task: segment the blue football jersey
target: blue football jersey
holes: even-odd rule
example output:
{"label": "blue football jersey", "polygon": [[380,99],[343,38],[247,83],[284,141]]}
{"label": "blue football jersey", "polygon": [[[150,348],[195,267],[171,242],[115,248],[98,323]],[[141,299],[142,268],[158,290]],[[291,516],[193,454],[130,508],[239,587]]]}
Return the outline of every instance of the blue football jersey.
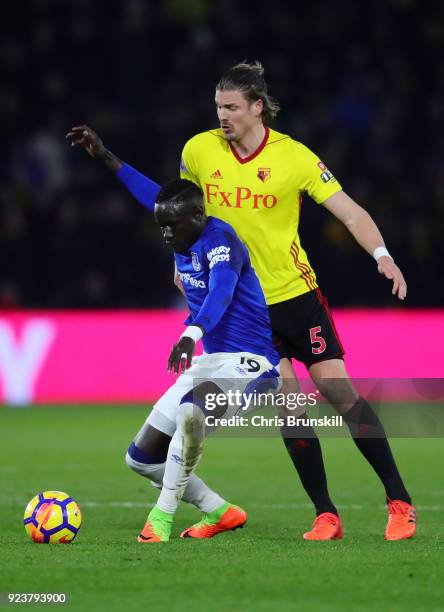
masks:
{"label": "blue football jersey", "polygon": [[[268,310],[263,292],[257,276],[251,264],[247,249],[231,226],[223,221],[210,216],[206,226],[199,238],[185,254],[175,252],[177,270],[185,292],[190,314],[185,323],[189,325],[200,325],[205,331],[202,341],[205,353],[226,352],[248,352],[264,356],[274,365],[279,364],[279,356],[272,344],[272,333]],[[205,317],[202,313],[210,314],[204,306],[205,301],[210,292],[217,289],[217,284],[227,269],[235,272],[238,278],[231,301],[219,321],[213,327],[210,316]]]}

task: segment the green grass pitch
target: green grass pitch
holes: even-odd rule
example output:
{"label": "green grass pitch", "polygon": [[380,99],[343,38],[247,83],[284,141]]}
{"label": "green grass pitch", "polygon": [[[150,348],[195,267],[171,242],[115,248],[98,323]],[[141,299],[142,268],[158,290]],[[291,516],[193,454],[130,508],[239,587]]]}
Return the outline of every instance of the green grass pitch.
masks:
{"label": "green grass pitch", "polygon": [[[346,527],[342,542],[304,542],[300,536],[313,520],[312,510],[279,438],[209,438],[198,472],[209,485],[250,512],[247,527],[206,541],[180,540],[177,535],[199,517],[197,510],[183,503],[177,514],[173,540],[166,544],[138,544],[135,539],[158,492],[146,481],[128,470],[124,462],[125,450],[144,419],[147,410],[141,406],[89,407],[44,407],[25,409],[0,408],[0,592],[66,592],[70,601],[64,607],[81,611],[142,610],[195,611],[366,610],[391,611],[444,609],[442,538],[444,487],[442,472],[444,450],[441,439],[392,439],[392,448],[419,510],[418,533],[412,541],[385,542],[383,536],[386,518],[382,488],[350,439],[325,439],[323,446],[332,497],[339,506]],[[41,490],[64,490],[76,498],[83,510],[83,526],[76,541],[70,545],[37,545],[27,539],[21,519],[26,502]]]}

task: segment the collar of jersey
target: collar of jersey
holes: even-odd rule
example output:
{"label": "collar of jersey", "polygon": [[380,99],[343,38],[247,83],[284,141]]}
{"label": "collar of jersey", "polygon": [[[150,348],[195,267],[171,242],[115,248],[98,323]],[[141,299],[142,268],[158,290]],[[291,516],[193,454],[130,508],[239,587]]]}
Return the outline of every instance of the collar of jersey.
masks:
{"label": "collar of jersey", "polygon": [[264,137],[262,141],[256,150],[248,156],[244,158],[240,157],[233,145],[229,142],[229,146],[233,154],[239,163],[244,164],[249,162],[256,158],[262,151],[266,145],[268,140],[270,131],[268,127],[265,127],[265,133]]}

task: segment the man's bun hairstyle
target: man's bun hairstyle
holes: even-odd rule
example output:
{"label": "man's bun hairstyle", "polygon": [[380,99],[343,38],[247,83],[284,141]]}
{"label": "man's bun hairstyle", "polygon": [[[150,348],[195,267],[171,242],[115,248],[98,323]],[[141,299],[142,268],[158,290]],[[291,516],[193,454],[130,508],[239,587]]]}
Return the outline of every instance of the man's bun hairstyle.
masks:
{"label": "man's bun hairstyle", "polygon": [[268,93],[268,87],[264,77],[264,69],[261,63],[257,61],[250,63],[245,61],[232,67],[222,76],[215,88],[220,91],[233,91],[237,90],[241,91],[247,100],[251,103],[261,99],[263,103],[263,107],[262,116],[263,122],[267,125],[273,121],[280,109],[279,103],[272,97]]}

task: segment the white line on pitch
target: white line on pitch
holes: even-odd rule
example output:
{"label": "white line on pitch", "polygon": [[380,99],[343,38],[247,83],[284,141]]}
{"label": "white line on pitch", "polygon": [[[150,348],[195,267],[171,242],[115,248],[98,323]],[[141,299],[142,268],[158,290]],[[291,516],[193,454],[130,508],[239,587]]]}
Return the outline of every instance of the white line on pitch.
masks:
{"label": "white line on pitch", "polygon": [[[79,502],[80,508],[89,507],[101,507],[106,506],[128,508],[150,508],[154,507],[155,503],[149,502],[144,503],[140,502],[120,501],[83,501]],[[298,504],[295,503],[291,504],[251,504],[247,506],[252,508],[287,509],[311,509],[312,505],[308,503],[302,503]],[[444,511],[444,506],[440,505],[417,505],[416,508],[419,511]],[[360,510],[367,509],[368,506],[353,504],[346,504],[336,506],[341,510]],[[8,506],[12,503],[15,505],[23,505],[23,502],[17,500],[9,503],[4,501],[0,502],[0,506]],[[377,505],[377,509],[386,509],[386,506]]]}

